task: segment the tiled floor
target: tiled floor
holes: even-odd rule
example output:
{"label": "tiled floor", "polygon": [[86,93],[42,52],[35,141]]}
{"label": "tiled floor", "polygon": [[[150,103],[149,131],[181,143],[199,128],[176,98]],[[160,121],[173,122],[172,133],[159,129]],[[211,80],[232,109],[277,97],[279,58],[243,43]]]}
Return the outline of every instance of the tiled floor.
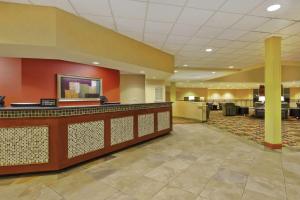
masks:
{"label": "tiled floor", "polygon": [[233,200],[237,199],[250,200],[300,200],[300,152],[285,149],[281,152],[265,151],[262,146],[255,143],[203,124],[181,124],[174,126],[174,132],[170,135],[136,146],[101,159],[96,160],[63,172],[50,174],[5,178],[0,178],[0,200],[36,200],[78,200],[131,200],[135,199],[174,200],[206,200],[210,199],[223,200]]}

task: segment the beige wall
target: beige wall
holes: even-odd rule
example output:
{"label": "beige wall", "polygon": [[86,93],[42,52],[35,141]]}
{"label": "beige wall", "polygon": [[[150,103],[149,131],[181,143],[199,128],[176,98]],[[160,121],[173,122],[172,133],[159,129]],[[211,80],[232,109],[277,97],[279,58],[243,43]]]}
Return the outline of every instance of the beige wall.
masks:
{"label": "beige wall", "polygon": [[300,99],[300,88],[290,88],[290,99]]}
{"label": "beige wall", "polygon": [[121,93],[120,95],[121,99],[121,103],[144,103],[145,101],[145,76],[143,75],[135,75],[121,74],[120,77],[120,89]]}
{"label": "beige wall", "polygon": [[176,99],[178,100],[182,100],[185,98],[183,97],[192,96],[201,97],[205,97],[206,100],[207,98],[207,90],[208,92],[207,88],[176,88]]}
{"label": "beige wall", "polygon": [[251,89],[208,89],[208,100],[212,100],[229,99],[252,99],[253,97],[253,90]]}
{"label": "beige wall", "polygon": [[161,88],[162,90],[162,97],[161,101],[166,101],[166,92],[165,81],[161,80],[146,80],[145,91],[145,99],[147,103],[155,102],[156,101],[155,96],[155,89],[157,88]]}

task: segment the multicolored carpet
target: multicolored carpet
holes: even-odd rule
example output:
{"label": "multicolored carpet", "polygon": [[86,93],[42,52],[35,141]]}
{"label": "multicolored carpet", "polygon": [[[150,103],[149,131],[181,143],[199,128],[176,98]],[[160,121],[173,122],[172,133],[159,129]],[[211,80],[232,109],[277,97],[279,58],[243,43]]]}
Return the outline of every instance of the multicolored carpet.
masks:
{"label": "multicolored carpet", "polygon": [[[264,120],[255,118],[250,116],[223,116],[222,111],[212,111],[210,114],[210,119],[208,120],[208,124],[215,126],[221,129],[224,129],[233,134],[245,137],[258,143],[263,144],[264,140]],[[282,127],[282,134],[283,146],[300,147],[300,120],[296,120],[295,118],[290,118],[287,120],[283,120]]]}

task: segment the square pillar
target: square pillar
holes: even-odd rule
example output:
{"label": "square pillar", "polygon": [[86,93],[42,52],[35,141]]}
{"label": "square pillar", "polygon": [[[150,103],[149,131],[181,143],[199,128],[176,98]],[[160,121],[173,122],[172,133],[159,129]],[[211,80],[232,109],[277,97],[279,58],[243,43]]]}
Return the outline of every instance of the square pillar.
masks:
{"label": "square pillar", "polygon": [[265,146],[274,149],[282,149],[281,119],[281,37],[270,37],[265,40]]}
{"label": "square pillar", "polygon": [[170,101],[175,103],[176,101],[176,83],[175,82],[171,82],[170,91]]}

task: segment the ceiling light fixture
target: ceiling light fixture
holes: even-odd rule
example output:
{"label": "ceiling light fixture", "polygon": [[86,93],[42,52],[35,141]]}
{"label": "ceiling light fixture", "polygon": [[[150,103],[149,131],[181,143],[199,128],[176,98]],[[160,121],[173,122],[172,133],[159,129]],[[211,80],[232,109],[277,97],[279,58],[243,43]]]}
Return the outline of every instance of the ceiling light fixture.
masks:
{"label": "ceiling light fixture", "polygon": [[281,6],[280,4],[275,4],[270,6],[267,8],[268,13],[269,12],[273,12],[278,10],[282,7]]}
{"label": "ceiling light fixture", "polygon": [[214,50],[210,48],[208,48],[204,51],[208,52],[212,52]]}
{"label": "ceiling light fixture", "polygon": [[215,70],[214,72],[213,70],[212,74],[216,74]]}
{"label": "ceiling light fixture", "polygon": [[230,69],[233,69],[235,67],[233,66],[229,66]]}
{"label": "ceiling light fixture", "polygon": [[100,63],[96,61],[93,62],[94,65],[98,65]]}
{"label": "ceiling light fixture", "polygon": [[139,72],[142,74],[144,74],[146,72],[142,70],[142,71]]}
{"label": "ceiling light fixture", "polygon": [[179,71],[175,70],[174,73],[177,73]]}
{"label": "ceiling light fixture", "polygon": [[187,67],[188,67],[188,64],[185,64],[182,66]]}

